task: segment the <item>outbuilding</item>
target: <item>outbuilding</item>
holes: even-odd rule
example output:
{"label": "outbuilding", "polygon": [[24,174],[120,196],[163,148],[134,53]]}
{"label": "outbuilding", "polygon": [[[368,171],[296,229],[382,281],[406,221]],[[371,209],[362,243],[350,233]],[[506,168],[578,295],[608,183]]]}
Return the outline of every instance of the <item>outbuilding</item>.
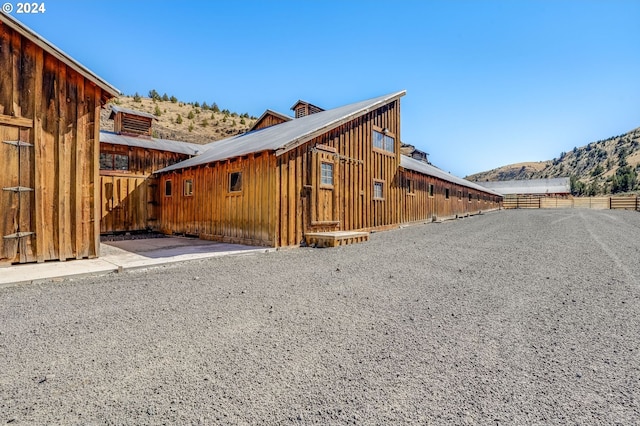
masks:
{"label": "outbuilding", "polygon": [[0,155],[4,169],[0,176],[0,263],[21,263],[98,257],[99,253],[100,217],[100,191],[98,174],[100,107],[110,99],[118,95],[118,90],[46,40],[7,14],[0,12]]}

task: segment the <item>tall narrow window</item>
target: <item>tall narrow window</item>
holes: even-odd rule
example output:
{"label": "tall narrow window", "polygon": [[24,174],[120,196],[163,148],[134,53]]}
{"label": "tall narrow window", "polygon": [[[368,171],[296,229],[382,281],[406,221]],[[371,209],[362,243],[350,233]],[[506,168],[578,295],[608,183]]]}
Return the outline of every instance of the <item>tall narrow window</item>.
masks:
{"label": "tall narrow window", "polygon": [[172,180],[167,180],[165,183],[165,196],[172,196]]}
{"label": "tall narrow window", "polygon": [[376,199],[384,199],[384,182],[382,181],[374,181],[373,192],[373,198]]}
{"label": "tall narrow window", "polygon": [[407,179],[406,182],[406,189],[408,194],[414,194],[414,181],[410,179]]}
{"label": "tall narrow window", "polygon": [[193,181],[192,179],[188,179],[184,181],[184,195],[187,196],[192,196],[193,194]]}
{"label": "tall narrow window", "polygon": [[321,165],[321,185],[333,186],[333,165],[332,163],[328,163],[322,162]]}
{"label": "tall narrow window", "polygon": [[240,172],[233,172],[229,174],[229,192],[238,192],[242,191],[242,173]]}
{"label": "tall narrow window", "polygon": [[433,184],[429,184],[428,189],[428,195],[429,197],[433,197],[434,195],[434,186]]}
{"label": "tall narrow window", "polygon": [[450,197],[450,190],[449,188],[445,188],[445,199],[449,199]]}

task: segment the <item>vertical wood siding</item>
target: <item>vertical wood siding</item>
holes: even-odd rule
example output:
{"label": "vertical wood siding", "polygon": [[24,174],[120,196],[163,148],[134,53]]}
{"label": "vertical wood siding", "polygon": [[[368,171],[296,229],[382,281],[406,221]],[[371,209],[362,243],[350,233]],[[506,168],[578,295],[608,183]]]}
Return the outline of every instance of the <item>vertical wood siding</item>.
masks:
{"label": "vertical wood siding", "polygon": [[101,210],[100,233],[108,233],[130,231],[159,230],[158,218],[159,214],[159,198],[158,179],[152,176],[152,172],[189,158],[187,154],[182,154],[113,144],[101,143],[100,148],[101,152],[125,154],[129,157],[129,171],[100,170],[100,202]]}
{"label": "vertical wood siding", "polygon": [[[476,214],[481,212],[499,209],[501,205],[501,197],[452,183],[438,178],[413,171],[400,169],[400,185],[402,212],[402,223],[422,221],[440,220]],[[407,186],[409,180],[413,182],[413,193],[409,193]],[[429,196],[429,185],[433,185],[434,191],[433,196]],[[446,189],[449,189],[450,196],[447,200],[445,195]]]}
{"label": "vertical wood siding", "polygon": [[[163,174],[159,177],[160,205],[160,230],[165,233],[193,235],[204,239],[267,246],[276,246],[276,227],[278,220],[276,206],[276,159],[273,154],[264,152],[224,161]],[[232,172],[240,172],[242,176],[242,190],[237,192],[229,192],[229,179]],[[184,189],[186,180],[193,181],[193,195],[184,195]],[[169,179],[172,183],[172,196],[165,196],[165,185]]]}
{"label": "vertical wood siding", "polygon": [[18,238],[0,238],[0,262],[11,263],[95,257],[99,254],[99,213],[97,201],[98,120],[101,102],[106,96],[102,90],[30,41],[4,25],[0,25],[0,135],[3,141],[23,141],[33,146],[17,147],[1,142],[2,161],[6,168],[0,181],[2,188],[13,187],[15,183],[33,190],[17,192],[3,190],[0,198],[1,234],[32,233]]}

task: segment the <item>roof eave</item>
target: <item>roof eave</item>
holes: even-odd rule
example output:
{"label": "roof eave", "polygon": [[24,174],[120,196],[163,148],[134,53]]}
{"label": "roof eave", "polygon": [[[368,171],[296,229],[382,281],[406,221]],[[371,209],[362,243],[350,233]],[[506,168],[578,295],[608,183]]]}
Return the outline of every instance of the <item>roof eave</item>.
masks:
{"label": "roof eave", "polygon": [[353,113],[340,119],[336,120],[325,125],[320,128],[310,132],[297,138],[275,150],[276,156],[279,156],[295,148],[324,133],[328,130],[339,126],[377,109],[384,105],[399,99],[406,94],[406,90],[402,91],[398,92],[386,99],[378,102],[362,110]]}
{"label": "roof eave", "polygon": [[118,96],[120,91],[87,68],[76,61],[63,51],[47,40],[11,16],[1,11],[0,12],[1,22],[6,24],[14,30],[32,41],[32,42],[46,51],[57,59],[66,64],[85,78],[89,80],[104,91],[108,95],[107,99]]}

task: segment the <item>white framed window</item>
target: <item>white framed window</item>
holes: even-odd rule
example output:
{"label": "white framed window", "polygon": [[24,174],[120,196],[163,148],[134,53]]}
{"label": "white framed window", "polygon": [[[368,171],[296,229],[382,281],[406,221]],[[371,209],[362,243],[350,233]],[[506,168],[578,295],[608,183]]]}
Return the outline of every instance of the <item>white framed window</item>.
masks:
{"label": "white framed window", "polygon": [[332,163],[322,162],[321,163],[321,177],[320,184],[323,185],[329,186],[333,186],[333,174],[334,168],[333,170],[334,165]]}
{"label": "white framed window", "polygon": [[373,146],[374,148],[382,150],[393,153],[395,152],[395,139],[391,136],[387,134],[380,132],[376,130],[373,130]]}
{"label": "white framed window", "polygon": [[384,181],[375,180],[373,183],[373,198],[376,199],[381,200],[379,199],[384,199]]}

